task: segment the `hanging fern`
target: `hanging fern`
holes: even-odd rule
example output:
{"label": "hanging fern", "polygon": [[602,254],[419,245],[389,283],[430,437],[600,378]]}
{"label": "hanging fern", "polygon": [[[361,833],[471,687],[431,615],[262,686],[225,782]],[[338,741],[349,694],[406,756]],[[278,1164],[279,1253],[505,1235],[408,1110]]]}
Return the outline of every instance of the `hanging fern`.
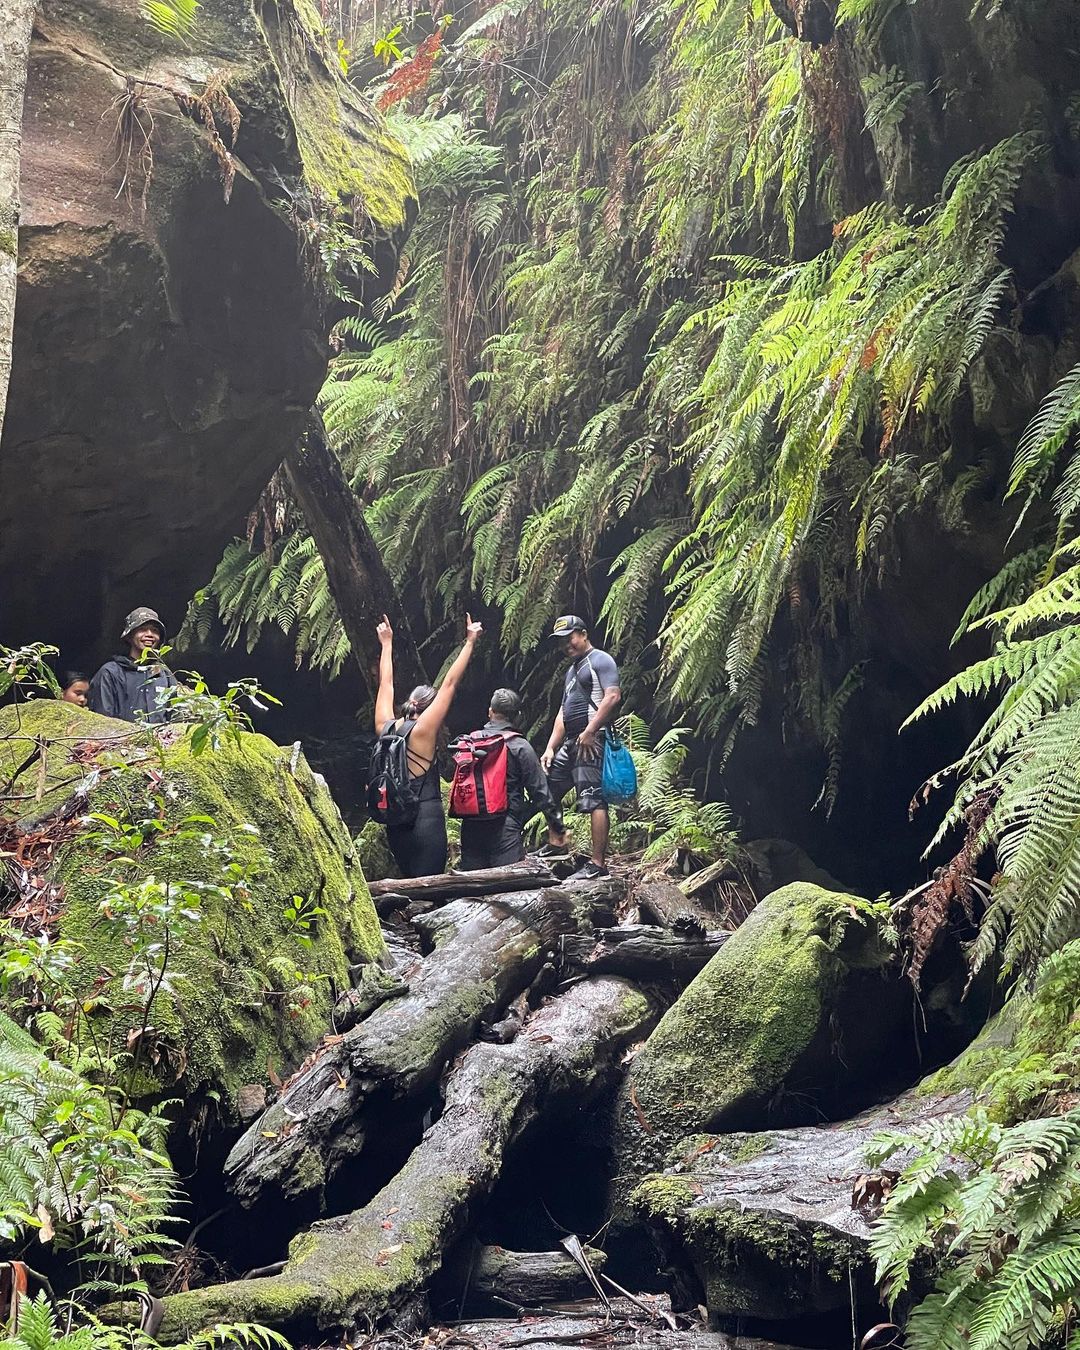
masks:
{"label": "hanging fern", "polygon": [[[1001,947],[1007,966],[1030,969],[1080,932],[1080,762],[1075,751],[1080,739],[1080,561],[1080,538],[1062,543],[1077,505],[1074,483],[1080,482],[1080,454],[1074,451],[1065,463],[1053,502],[1057,515],[1055,544],[1040,542],[1007,562],[999,574],[978,593],[962,619],[958,635],[973,625],[990,628],[996,639],[992,654],[968,667],[931,695],[911,714],[910,723],[960,699],[995,694],[998,702],[961,760],[952,767],[961,777],[955,799],[934,839],[938,842],[980,794],[993,802],[980,833],[980,847],[995,849],[999,873],[972,956],[977,967]],[[1009,495],[1026,490],[1028,507],[1047,482],[1061,453],[1072,444],[1080,418],[1080,368],[1074,368],[1046,398],[1018,444],[1010,479]]]}

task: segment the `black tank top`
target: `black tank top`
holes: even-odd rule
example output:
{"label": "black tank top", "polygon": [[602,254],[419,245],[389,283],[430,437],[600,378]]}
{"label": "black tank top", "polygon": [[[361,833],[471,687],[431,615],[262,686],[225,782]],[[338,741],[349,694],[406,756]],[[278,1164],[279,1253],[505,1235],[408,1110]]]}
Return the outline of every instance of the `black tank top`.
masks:
{"label": "black tank top", "polygon": [[[411,773],[411,780],[415,782],[424,780],[419,799],[423,801],[441,797],[437,760],[434,756],[427,764],[426,768],[418,773]],[[392,729],[404,736],[407,743],[416,724],[416,719],[401,718],[387,724],[383,734],[388,734]],[[410,749],[407,751],[411,761],[424,762],[424,758]],[[410,761],[410,771],[413,766]]]}

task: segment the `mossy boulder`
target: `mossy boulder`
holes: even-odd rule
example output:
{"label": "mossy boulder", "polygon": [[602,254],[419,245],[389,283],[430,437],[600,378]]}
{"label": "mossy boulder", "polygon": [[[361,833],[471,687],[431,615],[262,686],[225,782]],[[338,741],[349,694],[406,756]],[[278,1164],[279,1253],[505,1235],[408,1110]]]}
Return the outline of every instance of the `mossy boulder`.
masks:
{"label": "mossy boulder", "polygon": [[373,821],[368,821],[355,839],[355,845],[365,877],[371,882],[400,877],[401,872],[390,850],[385,827]]}
{"label": "mossy boulder", "polygon": [[883,1052],[895,1046],[910,997],[899,980],[887,907],[808,883],[793,883],[767,897],[669,1009],[633,1063],[617,1109],[616,1131],[621,1173],[640,1173],[657,1164],[674,1141],[699,1131],[759,1128],[772,1123],[796,1123],[845,1104],[851,1093],[873,1093]]}
{"label": "mossy boulder", "polygon": [[[56,888],[54,932],[77,946],[76,984],[89,990],[102,966],[120,973],[126,953],[101,908],[112,875],[219,886],[229,857],[245,871],[239,885],[226,892],[202,890],[199,918],[176,923],[169,968],[173,993],[159,996],[153,1010],[154,1054],[147,1057],[146,1095],[219,1095],[225,1117],[235,1119],[238,1089],[245,1084],[271,1081],[297,1064],[327,1027],[335,998],[350,983],[349,966],[378,959],[384,953],[380,929],[349,834],[323,781],[310,771],[303,756],[252,733],[195,758],[182,727],[150,732],[64,703],[45,700],[0,710],[0,783],[14,779],[7,792],[27,799],[8,803],[7,830],[51,832],[59,820],[73,820],[44,881]],[[91,812],[126,821],[155,820],[143,844],[126,857],[111,844],[108,830],[87,819]],[[287,916],[295,896],[321,911],[306,930]],[[118,1009],[100,1016],[119,1035],[131,1030]]]}

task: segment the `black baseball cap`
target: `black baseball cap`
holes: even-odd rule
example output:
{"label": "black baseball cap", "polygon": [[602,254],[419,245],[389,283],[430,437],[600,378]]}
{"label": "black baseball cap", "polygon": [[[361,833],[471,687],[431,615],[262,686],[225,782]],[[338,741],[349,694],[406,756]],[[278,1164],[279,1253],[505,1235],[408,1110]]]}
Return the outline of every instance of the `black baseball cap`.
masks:
{"label": "black baseball cap", "polygon": [[576,631],[588,632],[586,622],[579,616],[574,614],[568,614],[557,617],[549,637],[564,638]]}

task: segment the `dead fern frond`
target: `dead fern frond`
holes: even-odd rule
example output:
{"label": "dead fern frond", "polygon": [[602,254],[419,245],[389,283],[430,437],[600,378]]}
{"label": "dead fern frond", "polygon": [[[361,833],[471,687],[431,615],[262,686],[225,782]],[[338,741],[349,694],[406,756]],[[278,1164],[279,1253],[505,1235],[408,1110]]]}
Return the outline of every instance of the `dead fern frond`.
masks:
{"label": "dead fern frond", "polygon": [[975,898],[984,888],[976,876],[976,866],[987,844],[984,828],[993,808],[995,794],[985,791],[976,797],[965,813],[966,834],[962,846],[950,862],[940,869],[932,882],[914,897],[909,916],[909,937],[912,949],[907,973],[917,989],[920,984],[921,972],[940,934],[947,925],[955,905],[959,905],[969,923],[975,923]]}
{"label": "dead fern frond", "polygon": [[125,89],[111,104],[106,113],[116,112],[112,144],[117,154],[106,173],[120,170],[120,182],[114,197],[124,196],[129,208],[133,208],[133,195],[136,184],[141,211],[145,212],[154,168],[154,156],[152,142],[155,122],[147,103],[143,83],[129,75],[125,77]]}
{"label": "dead fern frond", "polygon": [[222,72],[215,72],[210,78],[201,96],[173,90],[173,96],[181,113],[202,127],[219,167],[225,205],[229,202],[236,173],[235,162],[223,137],[223,132],[228,134],[230,147],[235,145],[242,116],[228,92]]}

